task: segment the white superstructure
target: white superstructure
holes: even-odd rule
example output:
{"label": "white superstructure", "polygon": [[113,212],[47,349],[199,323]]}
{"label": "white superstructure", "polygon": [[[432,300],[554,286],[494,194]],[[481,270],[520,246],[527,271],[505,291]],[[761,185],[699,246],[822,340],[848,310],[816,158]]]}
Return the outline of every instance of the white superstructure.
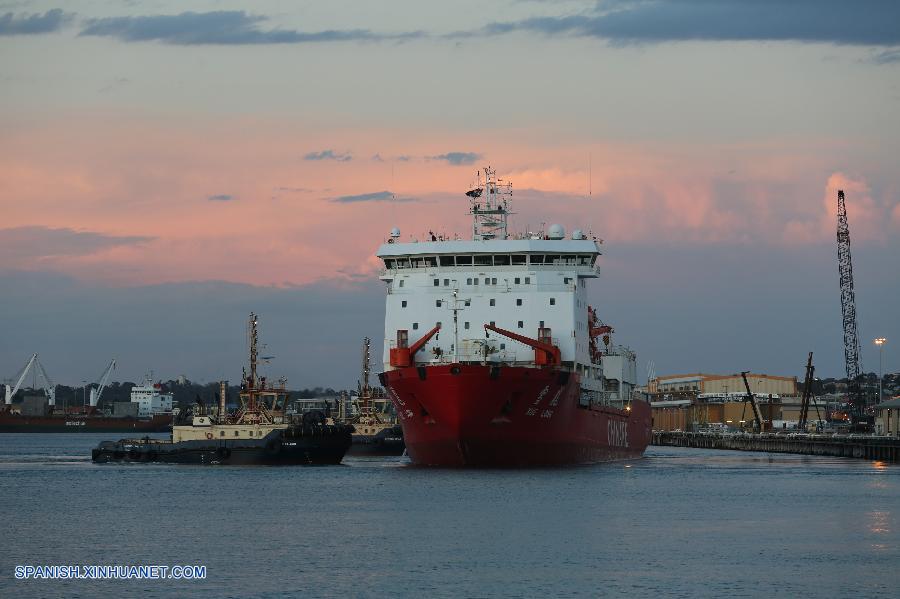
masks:
{"label": "white superstructure", "polygon": [[[598,276],[597,260],[601,253],[601,242],[575,230],[567,237],[561,225],[552,225],[545,232],[508,235],[507,226],[511,186],[496,179],[492,170],[485,169],[485,181],[468,193],[474,218],[473,240],[442,240],[431,234],[429,241],[401,243],[397,228],[376,253],[385,263],[380,277],[387,285],[384,351],[385,370],[391,370],[390,349],[397,347],[398,331],[406,331],[411,345],[439,324],[440,330],[413,356],[416,364],[485,362],[521,365],[535,364],[535,348],[492,332],[486,335],[485,323],[534,339],[539,338],[539,329],[549,329],[553,345],[559,348],[562,368],[582,374],[582,386],[609,400],[628,399],[636,382],[635,357],[628,349],[608,346],[599,352],[595,333],[593,352],[586,282]],[[607,377],[615,381],[603,381],[604,361],[608,361]]]}
{"label": "white superstructure", "polygon": [[173,408],[173,394],[160,392],[161,386],[153,383],[152,378],[147,376],[143,385],[133,387],[131,391],[131,401],[138,404],[138,417],[150,417],[157,414],[171,413]]}

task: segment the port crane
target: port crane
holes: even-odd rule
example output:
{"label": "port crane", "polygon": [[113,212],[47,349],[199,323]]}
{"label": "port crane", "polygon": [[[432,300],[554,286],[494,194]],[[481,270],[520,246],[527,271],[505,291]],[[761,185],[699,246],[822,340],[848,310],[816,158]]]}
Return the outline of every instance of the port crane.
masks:
{"label": "port crane", "polygon": [[15,386],[5,385],[5,405],[11,405],[13,396],[18,392],[31,369],[35,368],[37,375],[43,380],[44,390],[48,398],[50,406],[55,406],[55,400],[56,386],[52,381],[40,361],[37,353],[34,353],[25,365],[17,379]]}
{"label": "port crane", "polygon": [[818,407],[812,399],[813,394],[812,390],[813,378],[815,368],[812,361],[813,352],[810,352],[809,354],[804,383],[800,414],[797,427],[798,431],[805,431],[808,425],[808,412],[811,401],[815,405],[817,417],[817,428],[821,418]]}
{"label": "port crane", "polygon": [[838,207],[837,242],[840,282],[845,366],[848,383],[848,401],[851,407],[851,418],[857,421],[862,414],[865,402],[861,392],[860,383],[860,347],[858,337],[857,323],[850,243],[849,228],[844,194],[843,190],[838,190]]}
{"label": "port crane", "polygon": [[754,430],[757,432],[763,432],[765,428],[764,420],[759,406],[756,401],[755,396],[752,392],[746,375],[747,375],[749,371],[743,371],[741,374],[747,393],[744,400],[745,401],[744,408],[746,408],[746,403],[749,402],[753,411],[754,419]]}
{"label": "port crane", "polygon": [[91,388],[90,395],[90,406],[95,407],[97,406],[104,390],[106,386],[111,373],[115,368],[117,359],[113,358],[101,376],[96,384],[97,388]]}

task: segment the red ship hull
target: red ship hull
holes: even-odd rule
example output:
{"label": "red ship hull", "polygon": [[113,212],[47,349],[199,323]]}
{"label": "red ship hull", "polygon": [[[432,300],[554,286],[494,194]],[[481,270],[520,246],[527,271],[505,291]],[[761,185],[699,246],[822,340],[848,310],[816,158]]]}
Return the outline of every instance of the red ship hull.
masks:
{"label": "red ship hull", "polygon": [[451,364],[402,368],[382,373],[381,379],[400,417],[408,453],[413,462],[420,465],[453,466],[523,467],[596,463],[641,457],[651,438],[651,411],[647,402],[633,401],[630,410],[621,410],[606,406],[580,406],[580,375],[551,368]]}

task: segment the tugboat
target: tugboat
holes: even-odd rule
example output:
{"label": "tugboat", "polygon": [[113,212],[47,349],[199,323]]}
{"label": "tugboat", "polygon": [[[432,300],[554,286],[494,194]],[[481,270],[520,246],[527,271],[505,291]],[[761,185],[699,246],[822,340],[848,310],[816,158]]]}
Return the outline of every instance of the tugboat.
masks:
{"label": "tugboat", "polygon": [[[352,443],[349,453],[353,455],[382,456],[401,456],[405,450],[402,426],[389,412],[390,400],[382,394],[381,398],[376,397],[376,392],[369,383],[371,369],[370,362],[370,351],[371,339],[365,336],[363,346],[362,375],[355,403],[358,411],[356,416],[341,419],[353,425]],[[379,398],[383,409],[378,409]]]}
{"label": "tugboat", "polygon": [[285,378],[272,385],[263,377],[257,377],[258,349],[257,315],[251,312],[248,328],[250,351],[250,372],[243,373],[240,396],[241,406],[233,415],[226,412],[226,382],[221,383],[217,411],[208,411],[200,404],[182,421],[173,425],[171,440],[152,439],[148,437],[101,442],[91,453],[94,462],[147,462],[240,465],[288,465],[339,464],[350,446],[352,427],[342,424],[327,424],[322,412],[308,412],[295,419],[286,417],[285,413],[288,397]]}

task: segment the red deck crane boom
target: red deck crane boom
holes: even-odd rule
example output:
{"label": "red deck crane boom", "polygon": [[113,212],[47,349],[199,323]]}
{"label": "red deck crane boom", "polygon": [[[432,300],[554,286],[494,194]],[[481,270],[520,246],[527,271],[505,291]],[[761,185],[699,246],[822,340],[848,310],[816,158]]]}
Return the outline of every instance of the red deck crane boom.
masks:
{"label": "red deck crane boom", "polygon": [[559,365],[561,362],[561,355],[560,350],[557,346],[553,345],[550,335],[551,332],[549,328],[539,328],[539,339],[529,338],[495,326],[490,324],[484,324],[485,331],[492,331],[529,346],[535,350],[535,364],[548,366]]}
{"label": "red deck crane boom", "polygon": [[408,330],[397,330],[397,346],[390,349],[390,365],[393,367],[407,367],[414,364],[414,356],[440,329],[442,325],[438,324],[412,345],[408,346]]}

